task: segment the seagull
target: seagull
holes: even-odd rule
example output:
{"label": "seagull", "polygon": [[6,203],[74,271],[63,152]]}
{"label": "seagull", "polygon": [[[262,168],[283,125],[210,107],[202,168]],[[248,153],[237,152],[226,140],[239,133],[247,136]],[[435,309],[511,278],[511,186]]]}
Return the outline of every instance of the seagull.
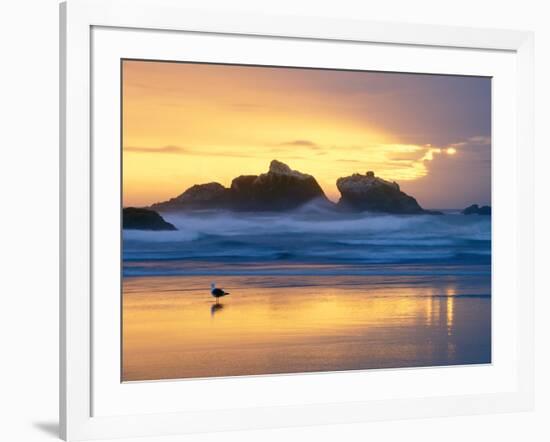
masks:
{"label": "seagull", "polygon": [[229,292],[225,292],[223,289],[217,288],[216,287],[215,282],[212,282],[211,285],[211,292],[212,296],[216,298],[216,302],[218,302],[220,297],[222,297],[230,294]]}

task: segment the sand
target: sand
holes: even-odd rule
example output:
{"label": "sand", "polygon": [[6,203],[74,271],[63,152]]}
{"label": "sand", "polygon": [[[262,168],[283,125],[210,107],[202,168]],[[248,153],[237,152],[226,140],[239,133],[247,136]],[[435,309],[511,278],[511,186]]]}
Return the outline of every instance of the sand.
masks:
{"label": "sand", "polygon": [[232,376],[449,365],[491,363],[491,304],[489,275],[408,275],[364,276],[358,275],[336,276],[265,276],[224,276],[215,279],[217,285],[232,293],[217,304],[209,293],[212,276],[167,276],[125,277],[123,288],[123,381]]}

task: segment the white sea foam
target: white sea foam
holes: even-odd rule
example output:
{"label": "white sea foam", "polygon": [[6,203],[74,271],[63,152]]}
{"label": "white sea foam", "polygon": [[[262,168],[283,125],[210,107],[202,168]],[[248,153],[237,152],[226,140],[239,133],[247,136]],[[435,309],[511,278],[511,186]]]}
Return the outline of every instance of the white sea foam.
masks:
{"label": "white sea foam", "polygon": [[[229,264],[264,263],[318,263],[356,265],[422,262],[440,265],[448,263],[490,264],[491,238],[491,218],[482,216],[447,215],[417,215],[403,216],[366,213],[356,214],[341,214],[318,206],[314,206],[290,213],[236,213],[217,211],[197,213],[165,214],[165,219],[177,227],[178,231],[124,231],[124,262],[156,262],[155,266],[145,265],[139,268],[146,272],[178,272],[178,266],[172,263],[169,268],[167,262],[212,262]],[[133,267],[132,272],[140,271]]]}
{"label": "white sea foam", "polygon": [[380,234],[413,238],[444,235],[476,240],[490,240],[490,217],[470,217],[459,215],[412,215],[406,216],[365,213],[357,214],[335,214],[334,212],[314,213],[300,211],[283,214],[255,214],[224,212],[207,212],[188,214],[165,214],[165,219],[178,227],[178,234],[171,232],[141,232],[130,238],[146,240],[177,238],[181,240],[194,240],[200,234],[227,236],[247,234],[290,233],[322,233],[326,234],[353,233],[375,235]]}

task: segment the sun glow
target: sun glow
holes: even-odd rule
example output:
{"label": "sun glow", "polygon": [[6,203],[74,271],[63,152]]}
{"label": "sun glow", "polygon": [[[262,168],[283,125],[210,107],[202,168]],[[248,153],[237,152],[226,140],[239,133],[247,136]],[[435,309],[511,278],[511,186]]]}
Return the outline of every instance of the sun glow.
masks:
{"label": "sun glow", "polygon": [[[179,63],[124,61],[123,67],[123,206],[141,206],[175,197],[193,185],[216,181],[228,187],[236,176],[264,173],[273,158],[284,162],[294,169],[314,176],[330,199],[337,201],[340,196],[335,184],[338,178],[372,170],[378,176],[401,183],[410,183],[428,176],[430,163],[439,154],[456,155],[455,147],[437,147],[437,144],[406,143],[407,136],[394,129],[407,124],[412,114],[400,115],[383,108],[394,102],[385,95],[399,89],[399,83],[384,77],[386,84],[366,73],[253,67]],[[370,80],[375,80],[371,92],[368,86]],[[359,84],[363,90],[354,90]]]}

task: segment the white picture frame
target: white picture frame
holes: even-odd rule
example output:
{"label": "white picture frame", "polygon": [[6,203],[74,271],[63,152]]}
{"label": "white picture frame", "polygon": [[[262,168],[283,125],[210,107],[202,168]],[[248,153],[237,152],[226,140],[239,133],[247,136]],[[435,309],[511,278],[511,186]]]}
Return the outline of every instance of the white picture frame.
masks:
{"label": "white picture frame", "polygon": [[[528,410],[533,407],[533,301],[533,203],[533,34],[528,32],[324,19],[311,17],[269,16],[223,13],[216,14],[187,9],[177,0],[69,0],[60,6],[61,30],[61,114],[60,197],[61,205],[60,345],[60,425],[62,437],[67,440],[163,435],[182,433],[357,422],[373,420]],[[98,236],[93,227],[97,214],[93,210],[94,193],[101,192],[94,177],[101,165],[94,161],[94,126],[105,127],[101,121],[94,121],[93,77],[96,72],[92,63],[94,51],[108,52],[93,35],[96,29],[123,30],[137,34],[153,31],[171,31],[169,35],[205,35],[215,37],[282,39],[288,42],[324,42],[330,44],[376,45],[379,51],[395,47],[432,51],[483,51],[487,54],[507,54],[501,69],[509,72],[510,90],[516,92],[500,102],[509,107],[508,126],[513,126],[512,139],[495,145],[498,154],[492,168],[497,178],[492,184],[510,201],[509,206],[496,205],[494,214],[495,232],[501,231],[514,240],[493,248],[493,253],[506,253],[514,257],[504,264],[514,279],[501,282],[500,296],[510,298],[506,308],[495,309],[494,315],[511,318],[510,336],[501,335],[497,326],[495,340],[511,342],[510,358],[479,371],[475,367],[453,370],[438,368],[392,372],[392,382],[414,383],[428,391],[428,379],[438,386],[462,380],[471,384],[471,389],[431,395],[412,390],[404,397],[376,396],[357,388],[353,397],[326,392],[326,401],[317,392],[316,401],[301,399],[309,389],[318,391],[319,378],[311,375],[268,376],[254,377],[234,387],[229,379],[217,379],[216,389],[231,394],[232,388],[253,390],[264,388],[280,391],[280,398],[269,403],[227,401],[222,408],[193,408],[193,401],[184,406],[170,400],[170,396],[187,388],[191,395],[213,388],[209,381],[144,383],[133,392],[109,392],[118,388],[104,378],[100,368],[115,366],[120,360],[97,363],[109,358],[109,353],[101,353],[105,342],[93,324],[101,317],[116,329],[117,311],[106,315],[94,303],[94,253]],[[364,376],[376,376],[363,373],[325,374],[322,383],[332,379],[352,385],[368,386]],[[483,388],[472,382],[478,375],[504,379],[502,383],[488,384]],[[137,395],[149,398],[150,408],[131,407]],[[112,48],[111,59],[122,56]],[[215,421],[210,418],[213,409],[217,415]],[[154,408],[161,399],[165,406]],[[449,70],[457,70],[449,60]]]}

